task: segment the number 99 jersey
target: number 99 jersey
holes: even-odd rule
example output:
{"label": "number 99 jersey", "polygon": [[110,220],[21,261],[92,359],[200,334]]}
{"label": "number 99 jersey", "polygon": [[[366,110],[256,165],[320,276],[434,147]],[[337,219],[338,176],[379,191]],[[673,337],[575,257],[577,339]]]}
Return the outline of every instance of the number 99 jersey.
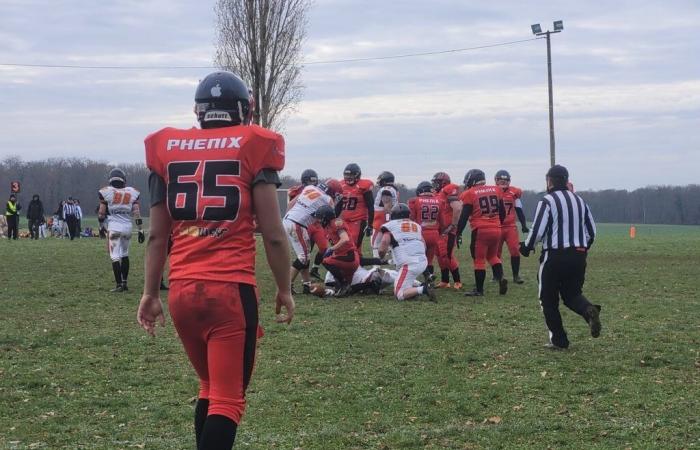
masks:
{"label": "number 99 jersey", "polygon": [[476,185],[466,190],[460,195],[460,199],[464,205],[472,205],[472,212],[469,221],[472,230],[486,228],[500,228],[501,224],[499,214],[499,204],[503,199],[503,190],[495,186],[483,185]]}
{"label": "number 99 jersey", "polygon": [[108,212],[107,221],[107,230],[125,233],[130,233],[132,228],[132,213],[134,205],[139,201],[140,192],[132,187],[117,188],[112,186],[106,186],[99,190],[99,197],[100,201],[106,204]]}
{"label": "number 99 jersey", "polygon": [[193,279],[245,283],[255,285],[255,246],[252,193],[253,186],[259,182],[279,184],[279,180],[276,172],[283,169],[285,160],[284,140],[281,135],[254,125],[203,129],[184,129],[165,128],[145,138],[146,162],[150,170],[162,178],[166,186],[165,201],[172,220],[171,235],[173,244],[170,256],[170,280]]}

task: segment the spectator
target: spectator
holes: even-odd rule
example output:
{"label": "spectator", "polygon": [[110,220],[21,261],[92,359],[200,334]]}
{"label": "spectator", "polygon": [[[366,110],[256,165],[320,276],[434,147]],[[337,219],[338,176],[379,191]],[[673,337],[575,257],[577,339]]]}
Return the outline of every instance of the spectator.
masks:
{"label": "spectator", "polygon": [[41,224],[44,219],[44,211],[43,204],[40,199],[38,195],[35,194],[30,202],[28,206],[27,213],[28,225],[31,239],[38,239],[39,235],[39,228]]}
{"label": "spectator", "polygon": [[19,216],[19,212],[22,208],[14,194],[11,194],[8,201],[6,205],[6,210],[5,214],[7,222],[8,228],[8,239],[18,240]]}

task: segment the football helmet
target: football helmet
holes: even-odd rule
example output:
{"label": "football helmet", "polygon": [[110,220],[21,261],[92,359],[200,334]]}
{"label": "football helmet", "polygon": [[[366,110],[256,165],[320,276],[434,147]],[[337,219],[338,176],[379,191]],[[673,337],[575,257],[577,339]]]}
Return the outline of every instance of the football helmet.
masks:
{"label": "football helmet", "polygon": [[390,216],[391,220],[406,219],[410,217],[410,210],[408,206],[404,203],[399,203],[391,209]]}
{"label": "football helmet", "polygon": [[325,193],[333,198],[337,195],[342,193],[342,186],[339,181],[334,179],[330,179],[317,185]]}
{"label": "football helmet", "polygon": [[497,171],[495,175],[495,184],[504,187],[508,187],[510,184],[511,179],[510,175],[508,171],[502,169],[502,170]]}
{"label": "football helmet", "polygon": [[109,185],[119,188],[123,188],[126,184],[126,176],[123,170],[119,168],[114,168],[109,172],[108,179]]}
{"label": "football helmet", "polygon": [[344,179],[347,184],[352,185],[356,183],[360,179],[361,175],[361,170],[358,164],[354,163],[349,163],[345,168],[343,173]]}
{"label": "football helmet", "polygon": [[200,81],[195,94],[195,113],[202,129],[216,128],[250,123],[254,107],[254,103],[249,89],[240,77],[230,72],[224,71],[218,71],[210,74]]}
{"label": "football helmet", "polygon": [[450,177],[447,173],[443,172],[437,172],[433,177],[431,181],[434,189],[438,192],[445,186],[451,183]]}
{"label": "football helmet", "polygon": [[311,185],[318,185],[318,174],[312,169],[307,169],[305,170],[304,170],[301,176],[301,181],[304,186]]}
{"label": "football helmet", "polygon": [[421,181],[418,185],[415,192],[416,192],[417,197],[423,193],[427,193],[432,192],[433,186],[430,182],[426,181]]}
{"label": "football helmet", "polygon": [[335,212],[333,208],[327,205],[323,205],[315,211],[312,215],[317,219],[318,219],[322,226],[325,227],[329,224],[331,220],[335,219]]}
{"label": "football helmet", "polygon": [[485,174],[482,170],[478,169],[470,169],[465,175],[464,180],[464,184],[467,188],[471,188],[473,186],[477,184],[481,184],[485,183]]}
{"label": "football helmet", "polygon": [[393,185],[395,181],[395,178],[394,174],[388,171],[382,171],[384,172],[380,173],[377,179],[377,184],[381,187],[389,185]]}

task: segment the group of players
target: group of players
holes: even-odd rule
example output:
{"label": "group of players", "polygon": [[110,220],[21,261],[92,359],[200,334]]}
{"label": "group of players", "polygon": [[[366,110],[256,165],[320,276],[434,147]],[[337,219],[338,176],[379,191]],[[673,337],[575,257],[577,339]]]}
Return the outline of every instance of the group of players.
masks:
{"label": "group of players", "polygon": [[[461,245],[463,231],[468,221],[471,228],[470,252],[474,263],[475,288],[464,294],[468,296],[483,296],[487,262],[492,268],[494,282],[498,282],[500,295],[506,294],[508,287],[501,259],[502,248],[505,243],[510,253],[513,282],[520,284],[524,282],[519,275],[520,262],[518,220],[524,233],[528,232],[521,201],[522,191],[510,185],[510,174],[505,170],[499,170],[494,177],[495,185],[488,185],[483,171],[475,169],[466,172],[463,191],[443,172],[436,173],[430,181],[421,181],[416,190],[416,196],[406,203],[400,203],[394,175],[386,170],[377,177],[376,197],[373,182],[361,177],[361,168],[353,162],[345,167],[342,182],[331,178],[321,183],[316,172],[309,168],[302,173],[301,184],[288,189],[289,203],[283,223],[296,257],[291,268],[291,282],[301,273],[303,294],[345,296],[355,293],[377,293],[388,284],[393,284],[396,299],[406,300],[423,294],[435,302],[434,288],[463,288],[455,248]],[[363,237],[371,238],[372,258],[362,254]],[[321,265],[327,269],[324,286],[312,282],[311,278],[322,279],[318,269]],[[440,269],[440,280],[436,285],[433,262],[436,258]],[[379,268],[392,262],[397,270]],[[319,249],[312,260],[312,250],[315,245]],[[421,274],[424,282],[416,281]],[[450,274],[454,284],[450,285]]]}

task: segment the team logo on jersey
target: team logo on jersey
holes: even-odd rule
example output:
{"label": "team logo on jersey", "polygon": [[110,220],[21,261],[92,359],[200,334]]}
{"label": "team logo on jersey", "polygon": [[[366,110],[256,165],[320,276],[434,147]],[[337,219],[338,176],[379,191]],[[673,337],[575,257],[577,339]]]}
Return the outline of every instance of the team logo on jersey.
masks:
{"label": "team logo on jersey", "polygon": [[180,231],[180,235],[185,235],[193,237],[204,237],[221,238],[229,231],[228,228],[209,228],[193,226],[190,226],[185,228]]}
{"label": "team logo on jersey", "polygon": [[212,87],[210,92],[211,92],[212,97],[220,97],[222,94],[221,86],[218,82],[214,87]]}
{"label": "team logo on jersey", "polygon": [[223,149],[239,149],[241,145],[242,136],[238,137],[227,137],[203,139],[168,139],[166,147],[167,151],[176,150],[200,150]]}

